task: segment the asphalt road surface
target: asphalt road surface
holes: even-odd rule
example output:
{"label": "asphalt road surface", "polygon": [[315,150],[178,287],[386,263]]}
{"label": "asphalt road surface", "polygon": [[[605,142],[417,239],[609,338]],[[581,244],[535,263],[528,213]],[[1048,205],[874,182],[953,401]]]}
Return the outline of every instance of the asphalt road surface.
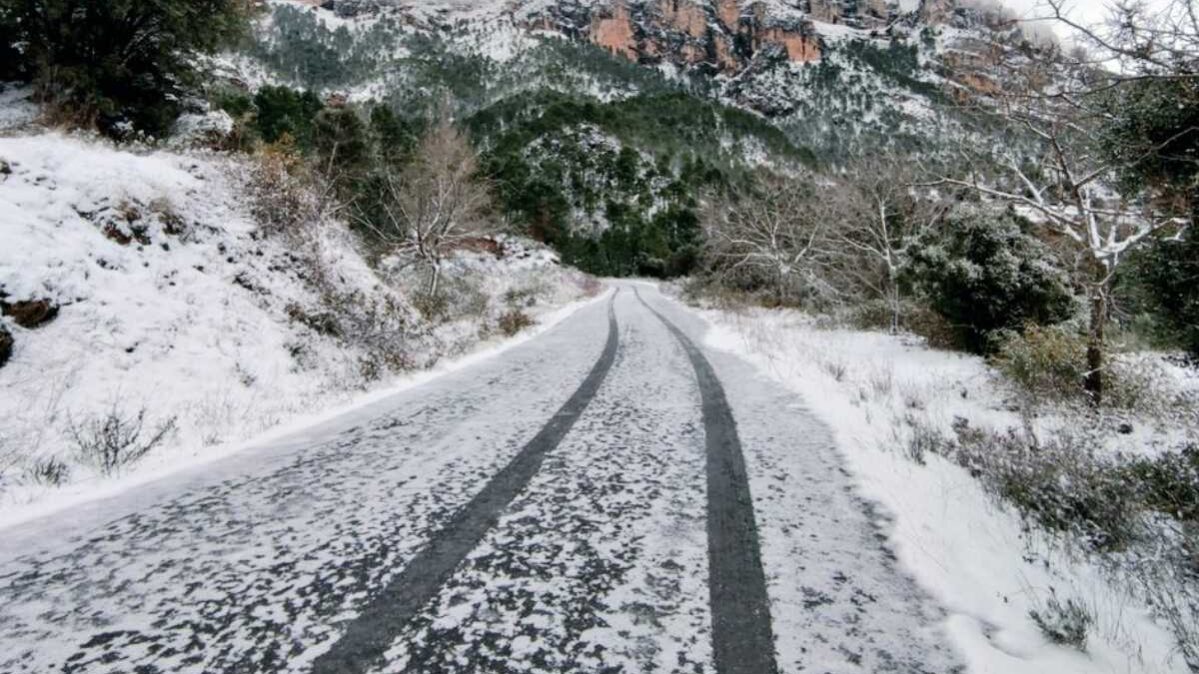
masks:
{"label": "asphalt road surface", "polygon": [[523,345],[300,434],[105,500],[0,532],[0,672],[112,672],[519,673],[536,672],[772,674],[776,672],[962,672],[940,627],[942,613],[898,568],[885,544],[880,513],[856,496],[826,428],[795,398],[731,355],[703,349],[703,322],[647,285],[620,284],[613,294]]}

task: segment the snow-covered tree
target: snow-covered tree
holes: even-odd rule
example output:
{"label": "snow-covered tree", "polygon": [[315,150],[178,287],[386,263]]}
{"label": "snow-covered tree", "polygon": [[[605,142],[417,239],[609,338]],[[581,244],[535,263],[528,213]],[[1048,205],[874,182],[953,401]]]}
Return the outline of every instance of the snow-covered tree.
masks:
{"label": "snow-covered tree", "polygon": [[478,157],[470,143],[446,115],[442,115],[418,145],[412,162],[401,171],[387,170],[384,177],[384,192],[380,206],[382,222],[363,221],[395,255],[405,262],[420,264],[428,269],[427,297],[435,297],[439,290],[445,257],[453,250],[470,241],[500,231],[501,223],[491,215],[491,192],[488,185],[478,176]]}
{"label": "snow-covered tree", "polygon": [[1086,388],[1096,405],[1103,400],[1105,359],[1105,328],[1108,318],[1110,285],[1120,264],[1134,248],[1152,241],[1157,234],[1183,225],[1174,212],[1158,208],[1143,190],[1119,191],[1122,165],[1104,146],[1104,120],[1078,92],[1092,91],[1108,82],[1104,72],[1067,61],[1054,47],[1035,49],[1031,55],[1017,54],[1003,74],[1004,89],[995,99],[1000,114],[1027,143],[1010,143],[992,148],[991,155],[1006,176],[990,179],[979,170],[967,176],[944,177],[940,184],[967,187],[985,196],[1007,202],[1040,226],[1044,236],[1066,254],[1087,294],[1090,312]]}
{"label": "snow-covered tree", "polygon": [[897,333],[902,316],[901,276],[909,260],[908,250],[917,240],[920,234],[945,214],[948,206],[919,197],[911,169],[895,158],[875,158],[860,163],[845,173],[828,192],[839,213],[832,223],[829,253],[836,262],[837,274],[847,279],[847,285],[861,288],[867,294],[886,302],[890,316],[890,330]]}
{"label": "snow-covered tree", "polygon": [[826,251],[832,218],[826,202],[820,198],[811,182],[764,176],[759,182],[758,190],[734,202],[713,206],[705,216],[705,252],[710,267],[727,280],[753,285],[768,284],[783,301],[795,300],[801,291],[827,298],[838,293],[825,279],[822,272],[827,264]]}

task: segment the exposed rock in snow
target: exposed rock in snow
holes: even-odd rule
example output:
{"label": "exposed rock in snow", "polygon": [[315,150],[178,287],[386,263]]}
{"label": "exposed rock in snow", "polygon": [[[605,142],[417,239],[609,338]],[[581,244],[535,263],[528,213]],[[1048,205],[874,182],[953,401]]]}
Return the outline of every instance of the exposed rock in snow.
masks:
{"label": "exposed rock in snow", "polygon": [[176,121],[171,132],[171,140],[173,144],[184,146],[210,145],[227,137],[234,130],[234,121],[230,115],[224,111],[219,110],[205,113],[191,113],[183,115]]}

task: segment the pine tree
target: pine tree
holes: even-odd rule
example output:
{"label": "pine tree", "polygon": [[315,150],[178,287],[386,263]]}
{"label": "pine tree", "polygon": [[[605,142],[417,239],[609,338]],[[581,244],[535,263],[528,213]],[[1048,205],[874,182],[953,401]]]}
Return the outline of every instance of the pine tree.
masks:
{"label": "pine tree", "polygon": [[0,29],[10,50],[16,44],[16,63],[5,65],[34,84],[39,98],[57,118],[85,126],[94,126],[115,136],[134,130],[156,135],[167,130],[181,110],[181,101],[198,82],[200,56],[212,53],[239,35],[248,24],[249,2],[241,0],[0,0]]}

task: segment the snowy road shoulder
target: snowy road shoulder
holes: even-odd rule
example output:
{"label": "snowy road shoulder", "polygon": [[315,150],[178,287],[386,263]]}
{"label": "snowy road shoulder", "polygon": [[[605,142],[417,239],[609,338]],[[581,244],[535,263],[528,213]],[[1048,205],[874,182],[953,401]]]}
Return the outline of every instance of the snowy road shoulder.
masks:
{"label": "snowy road shoulder", "polygon": [[[909,420],[919,415],[948,423],[957,415],[969,416],[972,424],[1010,424],[996,398],[985,364],[979,359],[931,350],[883,334],[814,328],[810,320],[794,312],[750,310],[738,313],[705,310],[702,315],[711,324],[706,345],[751,362],[765,376],[799,394],[808,408],[830,428],[843,464],[853,477],[858,494],[878,508],[878,521],[901,566],[949,612],[942,625],[954,649],[963,655],[971,672],[1043,672],[1047,674],[1113,672],[1186,672],[1186,667],[1174,654],[1172,638],[1128,598],[1112,590],[1092,567],[1026,536],[1018,516],[996,505],[964,470],[934,455],[920,465],[906,456],[913,431]],[[1082,599],[1097,618],[1087,654],[1048,642],[1028,617],[1054,593]],[[1036,547],[1035,556],[1023,553]]]}
{"label": "snowy road shoulder", "polygon": [[[533,340],[557,327],[586,308],[606,301],[614,291],[609,290],[595,297],[576,301],[535,314],[536,324],[511,338],[493,340],[480,344],[476,350],[457,358],[444,360],[427,370],[397,377],[368,392],[351,397],[349,401],[297,416],[267,431],[247,439],[206,448],[201,452],[184,455],[172,455],[169,461],[150,463],[136,471],[111,479],[96,479],[58,488],[52,498],[44,498],[28,503],[9,503],[0,511],[0,531],[14,536],[14,529],[34,531],[44,524],[47,528],[58,528],[54,521],[56,515],[93,503],[114,499],[159,482],[187,481],[189,475],[203,476],[206,470],[221,462],[253,462],[255,453],[265,450],[275,454],[293,448],[325,440],[358,423],[392,398],[498,357]],[[17,546],[6,547],[0,557],[18,553]],[[77,522],[72,521],[69,528],[81,529]],[[134,501],[152,500],[148,493],[146,498]]]}

